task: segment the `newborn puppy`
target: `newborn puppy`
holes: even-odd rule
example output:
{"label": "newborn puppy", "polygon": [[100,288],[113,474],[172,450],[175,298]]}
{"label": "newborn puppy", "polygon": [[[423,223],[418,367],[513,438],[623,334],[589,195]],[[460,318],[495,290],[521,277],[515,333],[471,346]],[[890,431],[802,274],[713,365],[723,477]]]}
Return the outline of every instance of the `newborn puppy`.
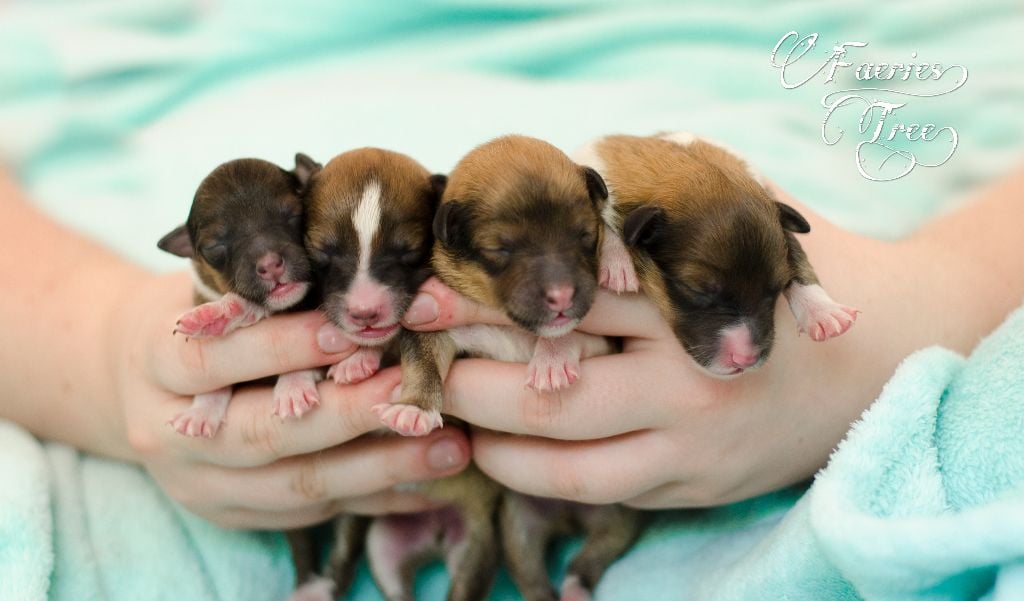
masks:
{"label": "newborn puppy", "polygon": [[795,209],[776,200],[744,161],[730,151],[684,132],[647,137],[616,135],[593,140],[574,154],[574,159],[599,171],[607,183],[610,197],[603,213],[606,230],[601,251],[601,284],[616,292],[642,290],[655,301],[685,350],[703,368],[714,376],[732,376],[761,365],[771,351],[774,335],[774,310],[779,293],[785,294],[800,329],[817,342],[845,333],[853,324],[859,311],[834,302],[820,284],[794,233],[808,233],[810,225]]}
{"label": "newborn puppy", "polygon": [[573,332],[591,306],[597,287],[597,250],[602,230],[600,216],[607,192],[601,178],[594,170],[576,165],[561,151],[541,140],[520,136],[505,136],[479,146],[464,157],[452,171],[434,221],[433,267],[441,281],[472,300],[501,310],[520,327],[478,325],[462,326],[444,332],[412,334],[402,340],[403,383],[400,401],[380,411],[387,425],[405,435],[424,435],[441,425],[442,383],[457,353],[514,361],[529,361],[526,385],[539,392],[566,388],[578,379],[580,358],[611,352],[611,344],[605,339]]}
{"label": "newborn puppy", "polygon": [[[198,188],[186,223],[174,229],[158,242],[158,248],[192,260],[195,307],[179,317],[174,332],[193,338],[219,336],[255,323],[272,313],[296,306],[306,295],[310,287],[311,269],[302,243],[304,214],[300,193],[313,165],[304,155],[298,155],[295,170],[290,172],[261,159],[238,159],[220,165],[203,180]],[[224,417],[232,390],[229,386],[212,392],[196,395],[190,408],[170,422],[179,434],[214,437]],[[302,370],[279,376],[274,391],[275,413],[281,417],[298,416],[319,402],[315,385],[319,376],[316,370]]]}
{"label": "newborn puppy", "polygon": [[330,369],[327,375],[339,383],[353,383],[366,379],[378,371],[385,351],[401,332],[399,322],[419,287],[430,274],[431,220],[445,182],[444,175],[433,175],[407,155],[375,148],[362,148],[340,154],[311,175],[306,196],[307,220],[305,244],[322,284],[322,307],[333,323],[361,348]]}

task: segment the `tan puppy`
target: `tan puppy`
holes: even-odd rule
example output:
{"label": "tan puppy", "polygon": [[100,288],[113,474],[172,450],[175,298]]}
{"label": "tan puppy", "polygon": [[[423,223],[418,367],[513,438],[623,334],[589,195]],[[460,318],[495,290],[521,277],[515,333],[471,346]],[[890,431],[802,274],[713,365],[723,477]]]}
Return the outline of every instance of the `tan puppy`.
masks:
{"label": "tan puppy", "polygon": [[780,293],[785,294],[800,329],[818,342],[842,334],[852,326],[859,311],[836,303],[825,293],[794,234],[809,232],[810,226],[796,210],[776,200],[742,159],[728,150],[685,132],[646,137],[615,135],[594,140],[573,154],[576,160],[601,172],[609,188],[609,199],[603,214],[607,230],[602,247],[601,284],[617,292],[642,290],[656,302],[685,350],[700,366],[715,376],[732,376],[760,365],[770,353],[774,336],[774,306]]}

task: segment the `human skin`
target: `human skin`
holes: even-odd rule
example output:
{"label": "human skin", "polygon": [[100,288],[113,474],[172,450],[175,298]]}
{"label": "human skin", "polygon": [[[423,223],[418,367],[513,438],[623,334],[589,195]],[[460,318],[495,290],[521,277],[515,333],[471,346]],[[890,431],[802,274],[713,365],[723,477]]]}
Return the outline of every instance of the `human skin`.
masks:
{"label": "human skin", "polygon": [[[540,395],[522,386],[525,366],[478,359],[457,361],[446,380],[446,411],[480,427],[473,432],[474,461],[493,478],[524,493],[596,503],[622,502],[640,508],[707,507],[740,500],[802,481],[821,468],[850,425],[877,396],[901,360],[916,350],[936,343],[966,354],[1024,298],[1024,247],[1019,232],[1024,220],[1024,170],[1019,170],[956,211],[934,221],[902,241],[887,242],[856,235],[831,224],[779,189],[778,198],[798,208],[811,222],[812,232],[799,238],[824,286],[836,300],[862,310],[856,325],[845,335],[820,344],[801,336],[785,302],[776,304],[776,343],[769,361],[756,371],[728,380],[710,378],[686,355],[653,304],[642,296],[601,293],[579,329],[594,334],[624,337],[624,353],[584,360],[579,382],[563,393]],[[406,317],[406,326],[426,331],[468,323],[509,323],[503,314],[469,302],[435,280],[427,282]]]}
{"label": "human skin", "polygon": [[287,528],[318,522],[341,511],[372,513],[415,510],[431,504],[414,493],[392,491],[395,484],[458,473],[469,460],[469,445],[463,433],[451,428],[423,439],[360,436],[379,426],[369,407],[389,396],[401,377],[395,368],[353,387],[320,383],[321,406],[300,420],[283,421],[273,415],[271,387],[237,388],[223,427],[214,440],[179,436],[166,422],[189,405],[192,395],[237,382],[338,362],[356,348],[317,312],[277,316],[222,338],[190,341],[171,334],[178,315],[191,306],[191,281],[186,273],[159,275],[148,272],[34,210],[11,180],[0,175],[0,239],[4,240],[0,271],[8,285],[0,300],[0,324],[5,337],[0,349],[0,416],[21,424],[40,438],[63,442],[87,451],[144,465],[167,493],[194,512],[226,527]]}
{"label": "human skin", "polygon": [[[473,457],[493,477],[523,492],[593,502],[619,501],[645,508],[713,505],[748,497],[804,479],[821,467],[850,424],[874,398],[900,360],[915,349],[937,343],[966,353],[1024,297],[1024,256],[1017,232],[1024,217],[1024,171],[1018,171],[958,211],[937,220],[902,242],[881,242],[843,231],[786,196],[812,222],[812,233],[800,238],[822,281],[834,298],[864,311],[853,330],[832,342],[816,343],[800,337],[784,303],[778,304],[776,348],[765,367],[732,380],[715,380],[697,371],[650,303],[640,297],[601,293],[581,329],[593,333],[626,337],[624,354],[584,360],[581,381],[565,393],[541,397],[522,388],[526,366],[474,359],[457,361],[448,379],[446,411],[488,429],[473,432]],[[219,525],[283,529],[316,522],[340,510],[373,513],[425,508],[427,501],[410,492],[393,492],[393,485],[461,471],[469,457],[469,443],[456,429],[446,428],[424,438],[360,437],[379,425],[369,407],[391,398],[400,377],[394,367],[355,387],[320,383],[321,406],[298,421],[273,418],[270,387],[249,387],[236,391],[223,429],[214,440],[178,436],[165,422],[189,404],[192,395],[231,383],[340,361],[353,348],[315,312],[276,316],[220,339],[186,341],[170,334],[176,317],[191,305],[190,282],[184,273],[156,276],[35,211],[11,180],[0,177],[0,235],[5,242],[0,269],[9,285],[0,300],[4,345],[0,345],[0,416],[18,422],[41,438],[64,442],[90,452],[143,464],[170,496]],[[504,317],[467,302],[433,281],[423,291],[439,301],[438,317],[421,328],[433,330],[473,321],[504,323]],[[430,312],[421,299],[407,317],[421,319]]]}

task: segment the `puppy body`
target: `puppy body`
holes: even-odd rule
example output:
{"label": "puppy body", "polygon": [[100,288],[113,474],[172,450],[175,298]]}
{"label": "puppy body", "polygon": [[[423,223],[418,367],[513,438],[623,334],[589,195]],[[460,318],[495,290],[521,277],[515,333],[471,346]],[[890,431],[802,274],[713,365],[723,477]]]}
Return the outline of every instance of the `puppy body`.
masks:
{"label": "puppy body", "polygon": [[[187,222],[171,231],[157,243],[162,250],[191,259],[196,307],[179,317],[175,331],[191,338],[218,336],[252,324],[275,312],[293,308],[305,297],[311,286],[310,267],[302,243],[304,213],[300,194],[307,171],[301,163],[291,173],[260,159],[239,159],[222,164],[202,181],[195,195]],[[170,423],[180,434],[213,437],[222,423],[231,395],[231,386],[197,396],[189,409],[173,419]],[[279,376],[274,391],[275,413],[283,417],[300,415],[319,401],[315,386],[318,376],[316,371],[303,370]]]}
{"label": "puppy body", "polygon": [[616,292],[643,290],[653,300],[685,349],[700,366],[716,376],[731,376],[760,365],[770,352],[774,336],[774,307],[779,294],[784,293],[801,331],[820,341],[846,332],[856,319],[857,311],[834,302],[823,289],[794,234],[810,231],[806,220],[790,206],[777,202],[746,163],[731,151],[684,132],[645,137],[617,135],[596,139],[574,153],[574,159],[599,171],[608,185],[609,199],[603,217],[607,229],[602,248],[602,284]]}
{"label": "puppy body", "polygon": [[[599,175],[572,162],[559,150],[542,141],[521,136],[510,136],[491,141],[470,152],[451,172],[435,221],[434,269],[441,281],[473,300],[504,311],[519,327],[472,325],[434,333],[417,333],[402,339],[403,382],[400,402],[439,416],[443,397],[443,382],[456,355],[479,356],[529,364],[527,386],[539,391],[558,390],[577,380],[580,359],[614,351],[609,340],[572,331],[588,311],[597,288],[597,251],[601,234],[601,210],[607,192]],[[583,552],[576,558],[562,586],[567,599],[585,599],[602,571],[631,545],[639,530],[638,513],[620,506],[588,506],[568,502],[537,499],[503,489],[471,467],[466,473],[422,487],[428,495],[441,486],[451,500],[480,524],[500,513],[499,527],[506,560],[521,591],[530,601],[556,600],[545,566],[543,553],[554,535],[582,531],[588,536]],[[481,525],[471,547],[482,557],[495,538]],[[491,503],[465,503],[472,498],[490,499]],[[463,589],[454,580],[452,591]]]}

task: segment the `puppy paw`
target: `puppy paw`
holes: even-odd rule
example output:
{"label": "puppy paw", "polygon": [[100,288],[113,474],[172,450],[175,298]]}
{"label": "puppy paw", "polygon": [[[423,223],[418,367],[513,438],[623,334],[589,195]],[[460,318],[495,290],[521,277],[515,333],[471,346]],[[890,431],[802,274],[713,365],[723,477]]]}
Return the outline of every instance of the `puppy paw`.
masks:
{"label": "puppy paw", "polygon": [[353,384],[364,380],[372,376],[379,370],[382,357],[382,350],[374,347],[362,347],[351,355],[328,370],[327,377],[332,379],[339,384]]}
{"label": "puppy paw", "polygon": [[567,575],[563,581],[561,587],[559,601],[591,601],[592,597],[590,591],[583,585],[578,576],[574,575]]}
{"label": "puppy paw", "polygon": [[[640,283],[631,256],[621,241],[617,243],[609,242],[603,245],[599,274],[599,286],[619,294],[626,292],[634,293],[639,291]],[[607,238],[611,238],[613,234],[609,233]]]}
{"label": "puppy paw", "polygon": [[186,436],[211,438],[215,436],[223,422],[231,395],[231,387],[208,393],[196,395],[189,409],[169,420],[168,424],[178,433]]}
{"label": "puppy paw", "polygon": [[562,355],[542,355],[538,353],[534,355],[528,366],[527,376],[525,385],[538,392],[556,391],[569,387],[579,379],[579,371],[580,367],[578,358],[574,358]]}
{"label": "puppy paw", "polygon": [[812,340],[820,342],[843,334],[852,327],[861,311],[835,302],[819,285],[801,285],[793,282],[785,291],[792,312],[797,322],[800,333],[809,335]]}
{"label": "puppy paw", "polygon": [[320,577],[305,583],[294,591],[287,601],[333,601],[335,598],[335,585],[331,579]]}
{"label": "puppy paw", "polygon": [[319,404],[320,400],[316,385],[317,378],[315,370],[304,370],[280,375],[275,385],[273,394],[274,408],[273,414],[283,419],[291,417],[299,418]]}
{"label": "puppy paw", "polygon": [[201,304],[182,314],[178,319],[173,334],[182,334],[190,338],[198,338],[218,336],[226,334],[238,328],[250,325],[261,319],[265,316],[265,312],[259,307],[234,294],[227,294],[219,300]]}
{"label": "puppy paw", "polygon": [[382,403],[372,407],[372,411],[378,416],[383,424],[392,430],[403,436],[425,436],[435,429],[444,426],[439,410],[425,410],[415,405],[400,403]]}

